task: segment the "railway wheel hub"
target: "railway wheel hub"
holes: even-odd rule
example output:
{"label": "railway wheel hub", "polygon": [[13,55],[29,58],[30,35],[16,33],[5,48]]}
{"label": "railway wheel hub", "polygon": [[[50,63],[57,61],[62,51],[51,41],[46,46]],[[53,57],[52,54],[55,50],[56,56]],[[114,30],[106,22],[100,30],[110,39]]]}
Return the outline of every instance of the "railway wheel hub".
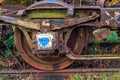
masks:
{"label": "railway wheel hub", "polygon": [[56,45],[57,43],[54,33],[50,32],[46,33],[40,33],[36,34],[37,42],[37,50],[51,50],[56,49],[54,48],[58,46]]}

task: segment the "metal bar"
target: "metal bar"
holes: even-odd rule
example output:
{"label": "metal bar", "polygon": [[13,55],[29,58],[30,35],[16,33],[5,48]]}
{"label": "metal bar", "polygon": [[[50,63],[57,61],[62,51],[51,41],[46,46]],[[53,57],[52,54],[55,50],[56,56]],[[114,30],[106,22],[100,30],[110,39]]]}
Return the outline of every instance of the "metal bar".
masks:
{"label": "metal bar", "polygon": [[33,80],[49,80],[47,79],[52,80],[71,80],[69,79],[71,75],[72,76],[78,75],[83,76],[85,77],[89,75],[89,76],[93,76],[97,75],[99,79],[99,76],[101,76],[101,74],[108,75],[114,74],[118,75],[120,74],[120,70],[119,68],[117,69],[111,68],[109,69],[68,69],[57,71],[53,71],[49,72],[47,71],[33,70],[21,70],[23,71],[14,70],[4,71],[0,71],[0,75],[2,75],[4,79],[5,76],[5,78],[13,80],[13,79],[17,80],[18,79]]}
{"label": "metal bar", "polygon": [[42,4],[47,4],[45,3],[50,4],[52,4],[50,3],[60,5],[66,8],[72,8],[74,7],[64,2],[60,1],[49,1],[45,0],[47,1],[43,0],[45,1],[36,2],[27,8],[26,10],[28,10],[37,6],[41,5]]}
{"label": "metal bar", "polygon": [[40,30],[40,25],[37,23],[31,22],[33,21],[28,21],[22,20],[15,18],[7,16],[0,16],[0,20],[5,22],[8,23],[15,25],[19,25],[15,27],[23,27],[33,29]]}
{"label": "metal bar", "polygon": [[90,73],[95,72],[120,72],[120,68],[116,68],[104,69],[95,68],[97,69],[92,69],[88,68],[90,69],[68,69],[56,71],[48,71],[34,70],[20,70],[22,71],[18,70],[12,70],[4,71],[0,71],[0,74],[18,74],[31,73],[45,73],[43,74],[48,73],[46,74],[55,73],[77,73],[78,72],[85,73],[92,72]]}
{"label": "metal bar", "polygon": [[105,59],[103,60],[110,59],[120,59],[120,55],[82,55],[78,56],[71,54],[67,54],[66,56],[71,59],[74,60],[100,60]]}
{"label": "metal bar", "polygon": [[[34,23],[36,22],[22,20],[15,18],[7,16],[0,16],[0,20],[5,22],[8,23],[15,25],[19,25],[15,27],[22,27],[32,29],[40,30],[40,24],[38,23]],[[93,20],[99,17],[100,15],[95,12],[92,12],[95,14],[93,14],[90,16],[89,16],[82,18],[73,18],[71,22],[71,19],[69,19],[65,20],[65,23],[63,24],[58,25],[62,27],[58,28],[57,29],[65,28],[76,25],[89,21]],[[52,30],[57,30],[55,29],[57,28],[53,28]]]}
{"label": "metal bar", "polygon": [[[120,12],[119,14],[120,11],[120,9],[118,8],[101,8],[101,20],[100,20],[102,25],[104,26],[105,25],[115,28],[113,27],[118,28],[120,27],[119,24],[120,26],[120,21],[118,20],[119,16]],[[114,14],[117,12],[118,14]]]}
{"label": "metal bar", "polygon": [[95,12],[94,11],[92,15],[81,18],[76,18],[70,19],[66,19],[64,24],[62,24],[58,25],[62,27],[53,28],[52,30],[60,29],[65,28],[72,26],[81,24],[89,21],[97,19],[97,18],[101,16]]}

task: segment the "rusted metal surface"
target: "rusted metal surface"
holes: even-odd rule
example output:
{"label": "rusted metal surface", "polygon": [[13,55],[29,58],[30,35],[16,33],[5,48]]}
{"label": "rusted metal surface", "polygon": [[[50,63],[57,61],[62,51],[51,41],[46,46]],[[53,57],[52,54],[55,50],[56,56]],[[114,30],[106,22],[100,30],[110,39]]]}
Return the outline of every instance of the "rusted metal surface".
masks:
{"label": "rusted metal surface", "polygon": [[69,38],[67,42],[67,45],[69,49],[69,52],[77,55],[80,55],[85,45],[85,32],[84,28],[76,28],[78,29],[74,29]]}
{"label": "rusted metal surface", "polygon": [[23,27],[32,29],[36,29],[39,30],[40,28],[39,24],[38,23],[34,23],[31,21],[27,21],[14,18],[13,18],[6,16],[0,16],[0,20],[6,22],[4,23],[9,23],[13,25],[17,25]]}
{"label": "rusted metal surface", "polygon": [[[119,16],[120,12],[119,14],[119,8],[102,8],[102,9],[101,13],[102,11],[101,16],[101,24],[104,26],[109,26],[113,28],[119,28],[120,23],[119,20]],[[117,14],[116,15],[116,13],[117,13]]]}
{"label": "rusted metal surface", "polygon": [[[120,26],[120,12],[119,8],[104,8],[105,2],[105,0],[99,0],[96,2],[95,0],[90,1],[82,0],[80,6],[76,5],[67,4],[67,3],[60,1],[48,1],[44,0],[44,1],[35,2],[35,3],[25,9],[24,9],[17,11],[10,12],[10,11],[5,14],[4,12],[0,12],[3,14],[0,17],[1,23],[5,23],[9,24],[14,25],[16,26],[15,37],[15,42],[17,49],[20,53],[24,60],[34,67],[38,69],[45,70],[58,70],[63,69],[68,66],[72,64],[75,60],[84,59],[115,59],[115,58],[119,59],[119,57],[115,56],[114,57],[110,56],[96,56],[98,57],[84,56],[86,57],[81,56],[81,53],[84,48],[94,37],[99,40],[101,39],[105,39],[109,34],[110,33],[110,29],[109,28],[119,28]],[[87,5],[88,6],[83,5],[90,2],[90,4],[93,3],[97,2],[96,3],[91,6]],[[95,29],[100,28],[100,30],[96,32]],[[99,5],[100,7],[96,6],[94,5]],[[77,57],[80,56],[82,57]]]}
{"label": "rusted metal surface", "polygon": [[18,11],[26,8],[26,6],[18,5],[0,5],[1,10],[2,9],[5,9],[11,11]]}
{"label": "rusted metal surface", "polygon": [[109,59],[114,59],[112,60],[116,59],[120,59],[120,55],[84,55],[76,56],[71,54],[67,54],[66,56],[71,59],[74,60],[100,60],[104,59],[102,60]]}
{"label": "rusted metal surface", "polygon": [[[86,22],[97,19],[99,16],[100,15],[95,12],[93,12],[91,16],[89,16],[82,18],[78,19],[80,18],[76,19],[78,18],[74,19],[71,19],[65,20],[65,23],[61,25],[58,25],[62,27],[59,28],[65,28],[71,26],[73,26]],[[63,25],[64,26],[62,26],[62,25]],[[54,30],[54,29],[53,28],[53,30]]]}
{"label": "rusted metal surface", "polygon": [[93,34],[96,40],[102,40],[107,38],[110,34],[110,29],[108,28],[101,28],[103,29],[98,29],[94,31],[93,30]]}
{"label": "rusted metal surface", "polygon": [[[65,22],[62,24],[54,25],[54,23],[50,25],[52,25],[52,26],[50,30],[61,29],[61,28],[65,28],[76,25],[86,22],[93,20],[99,17],[99,16],[100,15],[95,12],[94,12],[90,15],[92,16],[88,16],[83,18],[77,18],[73,19],[75,18],[71,19],[67,19],[63,21]],[[40,27],[39,23],[35,22],[37,23],[31,21],[27,21],[14,18],[6,16],[2,16],[1,15],[0,20],[5,22],[8,23],[15,25],[22,26],[25,28],[36,29],[37,30],[41,30],[43,28],[45,27],[41,27],[44,25],[40,24],[42,25]],[[39,21],[41,24],[42,22],[43,21]],[[55,27],[58,26],[60,27]]]}
{"label": "rusted metal surface", "polygon": [[98,6],[103,7],[105,6],[105,0],[97,0],[97,2],[96,2]]}
{"label": "rusted metal surface", "polygon": [[40,5],[47,4],[54,4],[59,5],[65,8],[72,9],[73,9],[73,6],[70,5],[62,1],[59,1],[55,0],[57,1],[53,1],[45,0],[47,1],[44,0],[43,1],[37,2],[36,2],[27,8],[26,9],[28,10]]}
{"label": "rusted metal surface", "polygon": [[14,79],[33,79],[46,80],[50,79],[51,80],[62,80],[66,79],[64,80],[69,80],[70,74],[71,76],[75,75],[79,75],[84,77],[88,76],[89,73],[89,76],[96,76],[94,75],[99,76],[102,74],[110,75],[110,74],[114,73],[119,74],[120,69],[116,69],[112,68],[109,69],[67,69],[59,71],[52,71],[48,72],[50,71],[45,72],[47,71],[33,70],[26,70],[18,71],[14,70],[6,71],[0,71],[0,73],[1,75],[7,77],[5,78]]}
{"label": "rusted metal surface", "polygon": [[95,68],[97,69],[68,69],[57,71],[48,71],[34,70],[35,69],[31,70],[24,70],[18,71],[14,70],[4,71],[0,71],[0,74],[21,74],[28,73],[26,74],[30,73],[34,73],[32,74],[37,73],[49,74],[50,76],[50,73],[56,73],[54,74],[59,73],[60,73],[64,75],[64,73],[70,74],[79,72],[80,73],[93,73],[106,72],[119,72],[120,70],[120,69],[111,68],[109,69],[101,69],[97,68],[99,69]]}
{"label": "rusted metal surface", "polygon": [[29,48],[31,47],[28,45],[28,41],[27,43],[26,40],[25,36],[21,37],[22,34],[20,30],[18,28],[15,33],[15,43],[17,48],[21,54],[21,55],[25,61],[29,63],[31,65],[38,69],[47,70],[55,70],[62,69],[66,67],[74,62],[74,60],[71,60],[66,57],[67,56],[62,56],[60,57],[61,56],[55,57],[49,56],[43,57],[38,54],[40,53],[34,54],[32,54],[33,50]]}

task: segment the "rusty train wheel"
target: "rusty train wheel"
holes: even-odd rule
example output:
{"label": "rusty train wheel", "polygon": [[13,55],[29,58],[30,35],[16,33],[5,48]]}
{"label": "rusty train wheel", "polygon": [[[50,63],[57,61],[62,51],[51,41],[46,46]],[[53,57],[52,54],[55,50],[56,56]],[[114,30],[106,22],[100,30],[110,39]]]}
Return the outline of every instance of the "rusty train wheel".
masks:
{"label": "rusty train wheel", "polygon": [[72,64],[74,61],[69,59],[65,56],[57,57],[49,57],[51,56],[47,57],[38,57],[35,55],[30,53],[32,52],[32,51],[28,45],[28,44],[25,37],[20,29],[17,28],[14,35],[15,37],[15,42],[17,50],[20,52],[23,59],[32,66],[38,69],[45,70],[57,70],[62,69]]}
{"label": "rusty train wheel", "polygon": [[82,52],[84,47],[88,45],[87,44],[91,42],[92,38],[92,34],[90,33],[92,33],[92,29],[88,27],[84,28],[85,27],[77,27],[79,28],[74,28],[68,40],[67,45],[73,53],[75,56],[80,56]]}
{"label": "rusty train wheel", "polygon": [[[75,60],[70,60],[65,54],[61,56],[40,56],[36,55],[36,51],[34,55],[32,52],[33,52],[33,48],[32,50],[29,44],[29,42],[28,42],[23,30],[21,31],[20,29],[16,28],[15,35],[14,34],[15,38],[15,42],[17,50],[21,53],[22,58],[32,66],[38,69],[45,70],[56,70],[65,69],[63,68],[67,67],[72,64]],[[72,32],[67,44],[67,46],[69,46],[74,53],[79,56],[81,53],[84,47],[91,41],[91,37],[90,32],[91,34],[91,29],[79,28],[75,28]],[[33,33],[32,30],[31,32]]]}

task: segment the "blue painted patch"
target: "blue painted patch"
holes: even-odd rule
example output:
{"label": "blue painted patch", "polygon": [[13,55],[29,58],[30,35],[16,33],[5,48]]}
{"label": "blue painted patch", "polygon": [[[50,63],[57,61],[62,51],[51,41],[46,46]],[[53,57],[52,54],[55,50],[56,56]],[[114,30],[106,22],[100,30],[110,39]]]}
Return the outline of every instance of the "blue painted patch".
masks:
{"label": "blue painted patch", "polygon": [[73,15],[74,13],[74,9],[73,8],[69,8],[68,11],[68,12],[69,15]]}
{"label": "blue painted patch", "polygon": [[50,23],[51,20],[45,20],[45,23]]}
{"label": "blue painted patch", "polygon": [[56,0],[46,0],[49,2],[56,2]]}
{"label": "blue painted patch", "polygon": [[39,38],[39,42],[42,46],[42,48],[43,50],[47,48],[47,46],[49,43],[49,38],[45,37],[41,38]]}
{"label": "blue painted patch", "polygon": [[53,19],[52,24],[64,24],[65,22],[65,21],[61,19],[62,20],[54,20]]}

